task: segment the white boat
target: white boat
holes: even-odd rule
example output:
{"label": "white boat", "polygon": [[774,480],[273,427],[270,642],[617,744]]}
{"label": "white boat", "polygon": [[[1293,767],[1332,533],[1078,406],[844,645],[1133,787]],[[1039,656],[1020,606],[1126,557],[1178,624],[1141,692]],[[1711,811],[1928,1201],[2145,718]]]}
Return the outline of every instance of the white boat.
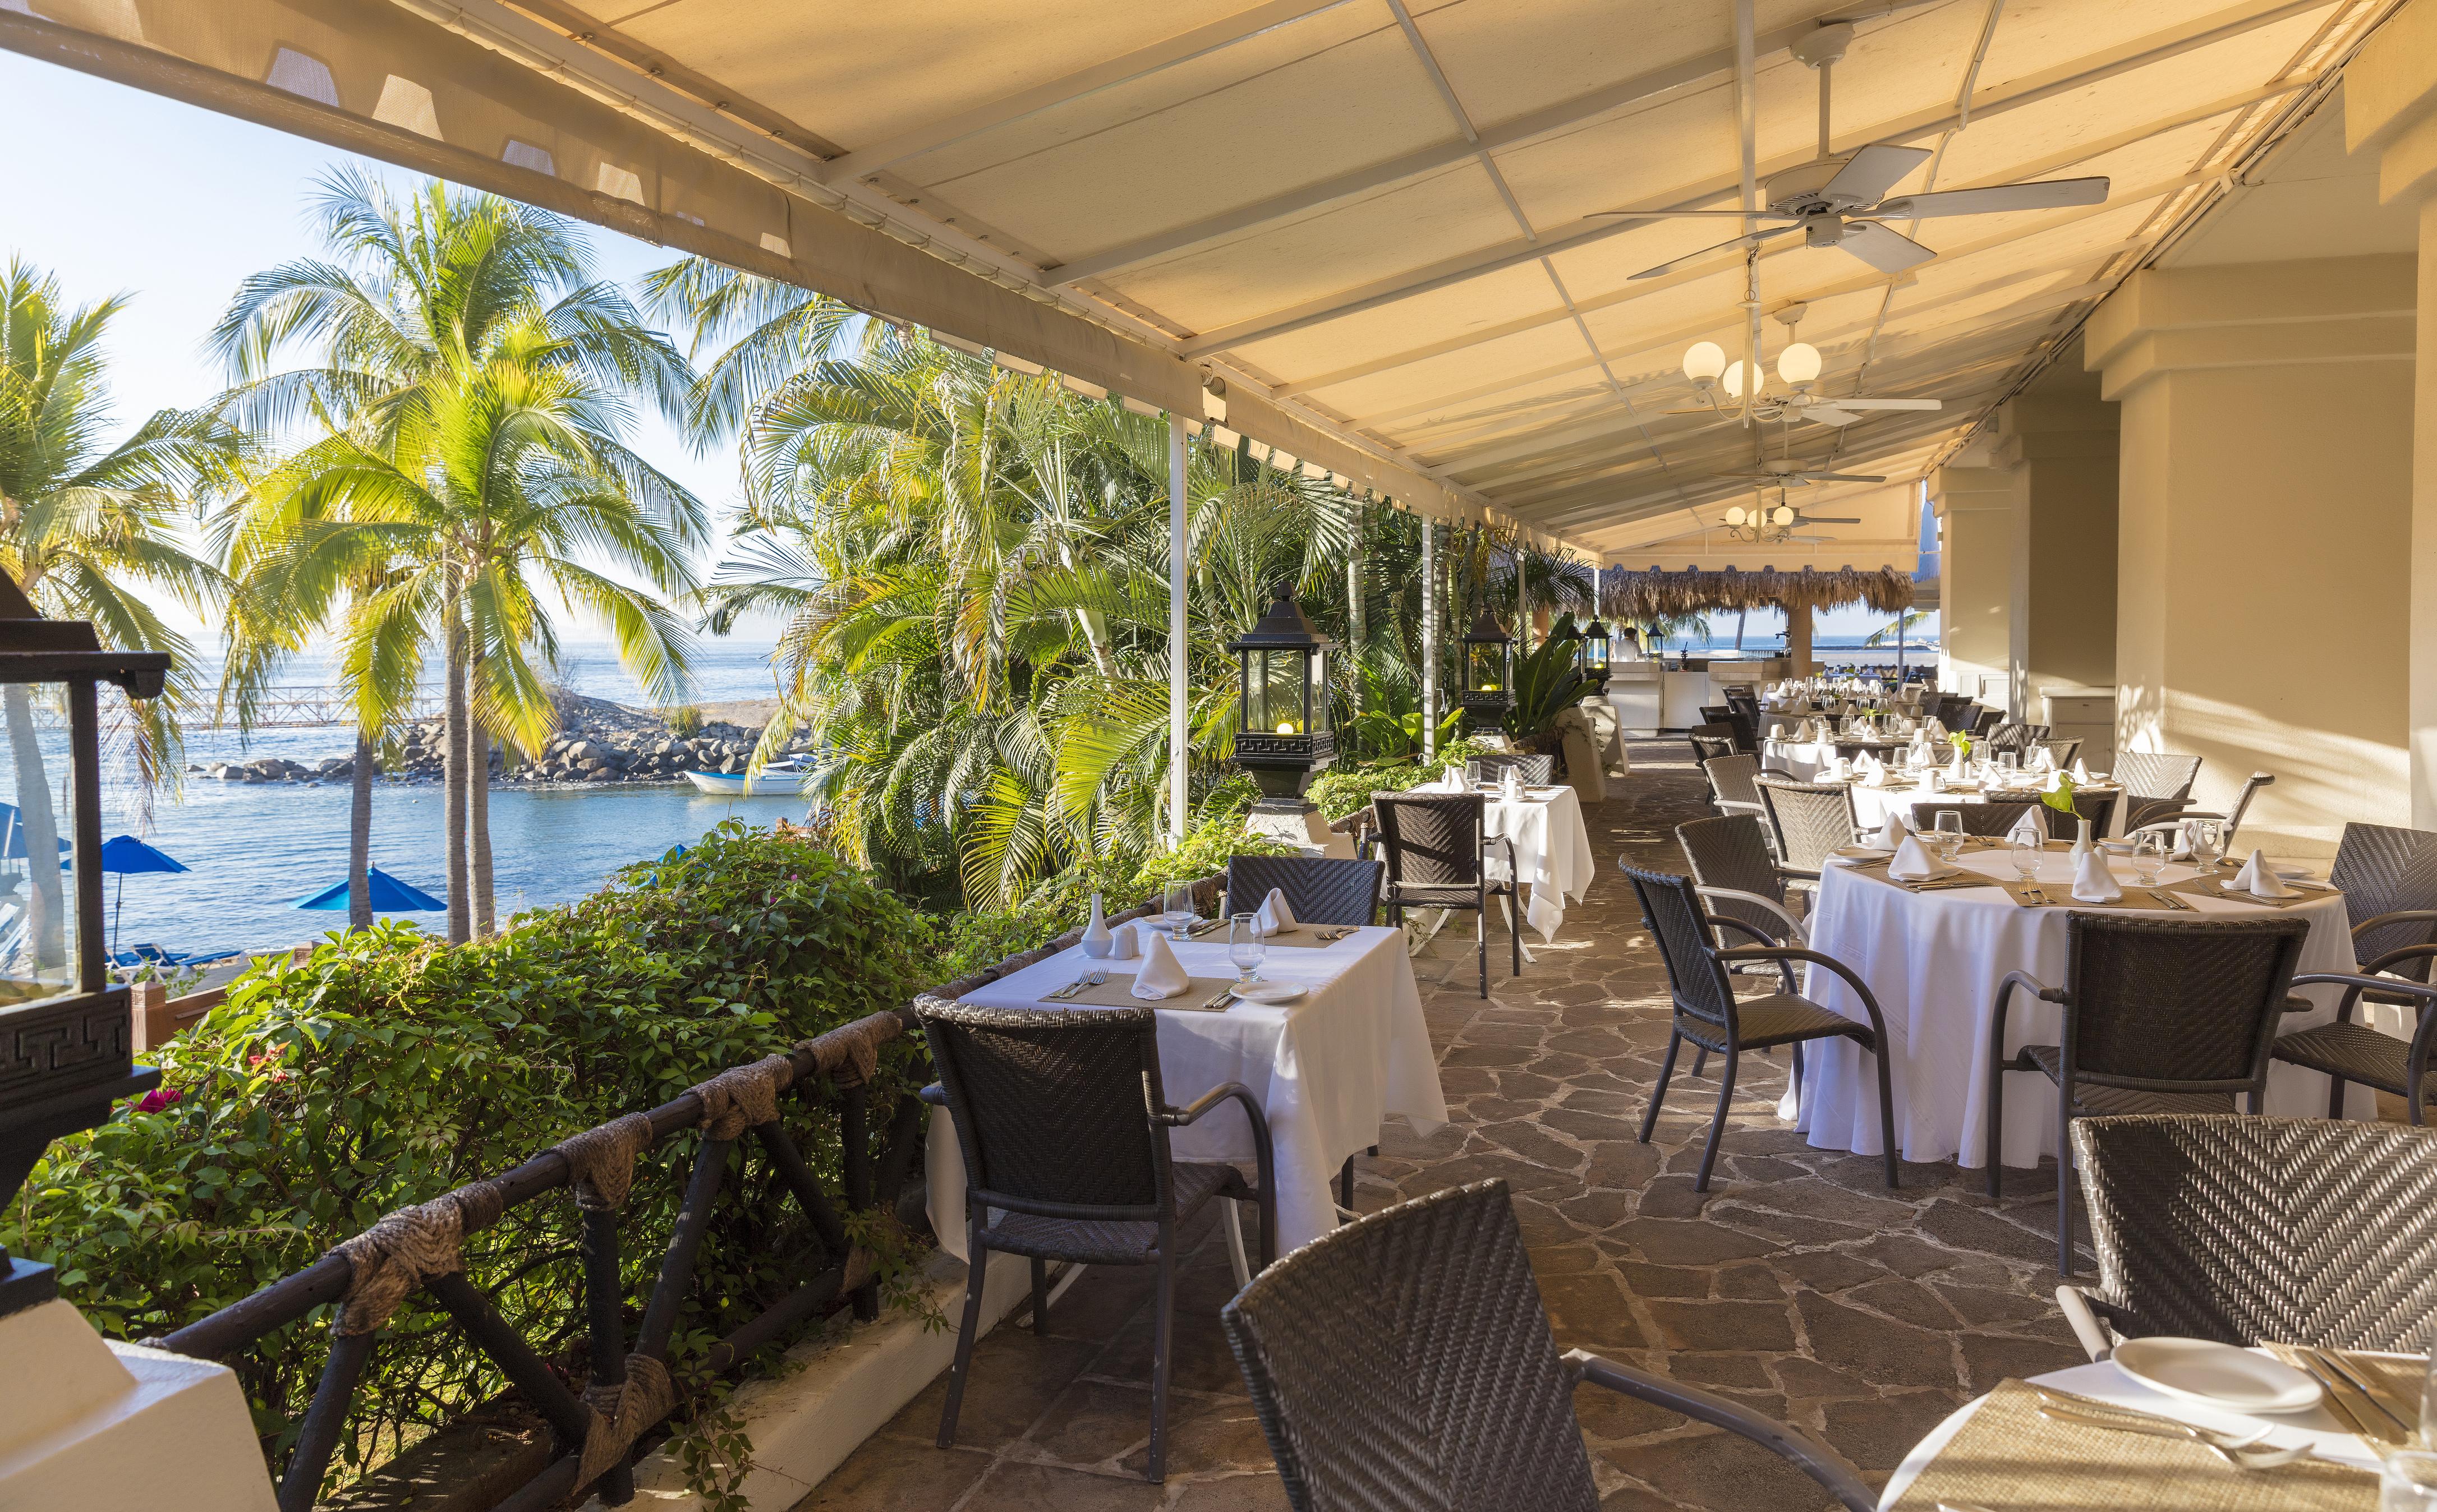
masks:
{"label": "white boat", "polygon": [[804,781],[813,774],[809,758],[791,756],[770,763],[756,773],[730,773],[690,771],[684,774],[701,792],[721,796],[771,795],[799,791]]}

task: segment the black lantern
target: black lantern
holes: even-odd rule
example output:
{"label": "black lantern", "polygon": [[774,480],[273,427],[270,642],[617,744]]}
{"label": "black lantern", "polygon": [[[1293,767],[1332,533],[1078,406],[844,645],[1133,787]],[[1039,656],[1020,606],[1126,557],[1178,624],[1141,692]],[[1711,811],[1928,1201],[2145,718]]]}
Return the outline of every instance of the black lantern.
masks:
{"label": "black lantern", "polygon": [[1278,583],[1276,602],[1251,630],[1228,646],[1240,664],[1239,717],[1234,741],[1236,762],[1252,774],[1264,795],[1257,808],[1302,813],[1312,808],[1302,796],[1312,775],[1332,764],[1335,750],[1327,664],[1335,643],[1316,631],[1294,600],[1290,582]]}
{"label": "black lantern", "polygon": [[1513,642],[1484,606],[1471,630],[1463,638],[1463,677],[1456,703],[1465,713],[1468,725],[1494,726],[1500,724],[1512,704]]}
{"label": "black lantern", "polygon": [[1610,672],[1610,632],[1602,620],[1595,617],[1582,633],[1581,670],[1599,691],[1604,692]]}
{"label": "black lantern", "polygon": [[[0,573],[0,695],[7,703],[9,759],[0,765],[0,791],[9,841],[0,847],[0,899],[14,914],[9,933],[0,937],[0,1206],[11,1201],[51,1140],[107,1121],[115,1102],[158,1085],[159,1072],[131,1063],[130,991],[109,983],[103,932],[97,685],[108,681],[136,699],[159,696],[170,660],[165,653],[105,652],[89,623],[45,620],[7,575]],[[13,1312],[57,1295],[51,1268],[0,1252],[0,1313]],[[36,706],[65,712],[66,741],[35,727]]]}

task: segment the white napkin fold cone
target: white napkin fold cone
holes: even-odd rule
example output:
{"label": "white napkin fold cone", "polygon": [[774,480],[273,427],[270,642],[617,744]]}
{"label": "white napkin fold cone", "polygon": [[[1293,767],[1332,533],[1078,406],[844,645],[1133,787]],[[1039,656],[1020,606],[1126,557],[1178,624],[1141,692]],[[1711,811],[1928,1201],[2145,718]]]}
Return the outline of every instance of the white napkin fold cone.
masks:
{"label": "white napkin fold cone", "polygon": [[1932,856],[1917,835],[1908,835],[1902,841],[1889,868],[1889,875],[1899,879],[1910,881],[1924,881],[1956,875],[1959,869],[1944,864]]}
{"label": "white napkin fold cone", "polygon": [[1295,930],[1299,926],[1281,889],[1271,888],[1256,913],[1256,926],[1264,935]]}
{"label": "white napkin fold cone", "polygon": [[1879,832],[1877,843],[1881,846],[1892,850],[1900,849],[1913,832],[1899,813],[1889,811],[1886,816]]}
{"label": "white napkin fold cone", "polygon": [[2077,757],[2071,769],[2070,774],[2077,786],[2087,785],[2092,779],[2083,759]]}
{"label": "white napkin fold cone", "polygon": [[2106,902],[2119,900],[2123,895],[2121,887],[2115,881],[2108,865],[2106,853],[2095,848],[2080,858],[2070,895],[2078,901]]}
{"label": "white napkin fold cone", "polygon": [[2026,835],[2036,843],[2043,843],[2046,837],[2045,830],[2036,808],[2023,814],[2009,830],[2007,836],[2009,843],[2013,841]]}
{"label": "white napkin fold cone", "polygon": [[1787,735],[1787,726],[1781,722],[1772,722],[1770,730],[1770,739],[1777,740],[1783,740]]}
{"label": "white napkin fold cone", "polygon": [[1938,719],[1933,717],[1924,721],[1924,732],[1930,740],[1942,740],[1948,733]]}
{"label": "white napkin fold cone", "polygon": [[2047,773],[2054,770],[2053,755],[2047,747],[2043,746],[2034,751],[2029,770],[2039,773]]}
{"label": "white napkin fold cone", "polygon": [[1189,975],[1176,959],[1165,935],[1152,934],[1144,955],[1144,965],[1132,981],[1131,995],[1138,999],[1160,1000],[1175,997],[1184,992],[1189,985]]}
{"label": "white napkin fold cone", "polygon": [[2282,897],[2294,895],[2294,890],[2285,883],[2266,859],[2262,850],[2254,848],[2246,863],[2233,879],[2233,886],[2262,897]]}

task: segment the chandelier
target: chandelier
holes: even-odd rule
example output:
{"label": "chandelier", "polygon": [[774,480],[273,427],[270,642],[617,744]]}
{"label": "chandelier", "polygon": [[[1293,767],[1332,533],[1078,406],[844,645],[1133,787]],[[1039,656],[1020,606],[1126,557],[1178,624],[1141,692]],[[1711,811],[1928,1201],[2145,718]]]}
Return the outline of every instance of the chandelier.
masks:
{"label": "chandelier", "polygon": [[1767,507],[1764,498],[1756,495],[1754,507],[1729,506],[1724,513],[1726,531],[1734,539],[1757,543],[1790,541],[1799,518],[1797,511],[1781,501],[1774,509]]}

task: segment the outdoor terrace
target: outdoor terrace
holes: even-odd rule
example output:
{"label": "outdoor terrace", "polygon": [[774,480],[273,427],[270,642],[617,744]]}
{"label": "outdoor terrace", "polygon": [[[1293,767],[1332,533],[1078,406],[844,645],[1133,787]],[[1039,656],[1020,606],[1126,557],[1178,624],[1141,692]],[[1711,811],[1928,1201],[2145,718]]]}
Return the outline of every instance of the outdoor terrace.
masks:
{"label": "outdoor terrace", "polygon": [[[1669,1032],[1663,973],[1616,862],[1682,870],[1673,826],[1706,814],[1705,787],[1681,739],[1632,742],[1633,771],[1588,817],[1602,878],[1518,980],[1496,970],[1487,1002],[1475,996],[1469,930],[1450,930],[1417,965],[1453,1122],[1428,1141],[1393,1121],[1376,1158],[1359,1161],[1358,1206],[1367,1211],[1448,1186],[1499,1176],[1509,1184],[1560,1347],[1582,1347],[1714,1388],[1818,1434],[1881,1482],[1912,1444],[1955,1407],[2007,1377],[2025,1377],[2083,1360],[2054,1304],[2053,1167],[2009,1173],[2002,1207],[1954,1164],[1904,1165],[1901,1190],[1887,1192],[1877,1158],[1812,1149],[1773,1117],[1784,1063],[1747,1056],[1711,1190],[1691,1190],[1716,1083],[1679,1074],[1650,1146],[1633,1138]],[[798,1512],[889,1508],[1229,1509],[1288,1505],[1217,1315],[1234,1291],[1220,1234],[1205,1220],[1180,1289],[1166,1485],[1139,1480],[1148,1424],[1150,1272],[1091,1270],[1052,1307],[1043,1335],[1023,1307],[978,1347],[955,1449],[934,1447],[944,1381],[916,1399],[800,1504]],[[1577,1400],[1608,1508],[1806,1508],[1826,1504],[1817,1487],[1757,1447],[1602,1391],[1584,1390]]]}

